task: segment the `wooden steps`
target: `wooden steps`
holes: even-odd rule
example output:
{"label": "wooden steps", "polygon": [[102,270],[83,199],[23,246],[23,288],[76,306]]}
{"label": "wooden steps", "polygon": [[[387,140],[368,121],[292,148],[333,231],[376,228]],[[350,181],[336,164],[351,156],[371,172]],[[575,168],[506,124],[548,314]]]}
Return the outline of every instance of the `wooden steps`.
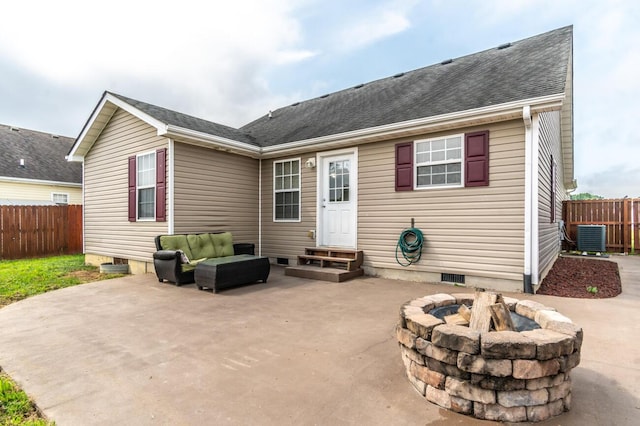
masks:
{"label": "wooden steps", "polygon": [[363,275],[364,271],[361,268],[363,260],[363,251],[357,250],[340,248],[320,247],[314,248],[305,248],[305,254],[298,256],[298,265],[285,268],[285,275],[320,280],[335,282],[342,282],[357,276]]}

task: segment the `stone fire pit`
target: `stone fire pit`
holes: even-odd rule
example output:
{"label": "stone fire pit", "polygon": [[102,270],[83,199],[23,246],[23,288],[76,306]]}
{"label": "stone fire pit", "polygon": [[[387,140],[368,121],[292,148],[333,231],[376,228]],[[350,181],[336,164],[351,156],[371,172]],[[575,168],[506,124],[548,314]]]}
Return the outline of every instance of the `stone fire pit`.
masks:
{"label": "stone fire pit", "polygon": [[403,305],[400,312],[400,321],[396,331],[408,377],[417,391],[429,401],[447,409],[481,419],[514,422],[538,422],[568,411],[571,405],[571,370],[579,364],[583,330],[554,309],[533,301],[504,298],[504,302],[516,324],[526,323],[515,329],[528,329],[528,331],[496,331],[480,332],[463,325],[448,324],[440,318],[443,307],[450,306],[455,313],[456,305],[472,306],[477,295],[465,294],[438,294],[417,299]]}

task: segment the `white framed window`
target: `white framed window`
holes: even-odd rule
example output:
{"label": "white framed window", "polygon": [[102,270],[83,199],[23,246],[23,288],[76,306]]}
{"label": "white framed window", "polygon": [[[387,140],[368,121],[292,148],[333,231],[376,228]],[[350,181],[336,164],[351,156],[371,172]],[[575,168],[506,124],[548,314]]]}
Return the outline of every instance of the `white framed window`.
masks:
{"label": "white framed window", "polygon": [[291,222],[300,222],[300,216],[300,158],[295,159],[288,159],[274,162],[274,221]]}
{"label": "white framed window", "polygon": [[60,205],[66,205],[68,204],[69,194],[65,193],[51,193],[51,199],[53,203]]}
{"label": "white framed window", "polygon": [[415,189],[450,187],[462,187],[464,184],[463,167],[464,151],[464,134],[458,134],[437,138],[417,140],[414,145],[415,149],[414,156]]}
{"label": "white framed window", "polygon": [[155,220],[155,209],[156,179],[156,152],[136,155],[136,182],[137,204],[137,220]]}

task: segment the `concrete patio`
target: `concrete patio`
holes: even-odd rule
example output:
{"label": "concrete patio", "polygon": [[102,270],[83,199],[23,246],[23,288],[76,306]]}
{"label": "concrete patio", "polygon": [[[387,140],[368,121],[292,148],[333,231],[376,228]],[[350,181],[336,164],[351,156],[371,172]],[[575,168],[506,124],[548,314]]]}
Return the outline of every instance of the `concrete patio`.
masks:
{"label": "concrete patio", "polygon": [[[34,399],[43,413],[59,425],[156,424],[188,425],[203,424],[249,424],[272,425],[295,424],[350,425],[489,424],[440,409],[420,396],[406,379],[394,331],[401,303],[426,294],[465,291],[457,287],[397,281],[366,277],[343,283],[326,283],[284,276],[280,267],[273,267],[269,282],[215,294],[198,291],[193,285],[180,288],[158,283],[154,275],[135,276],[72,287],[33,297],[0,309],[0,366]],[[636,317],[640,309],[640,257],[617,257],[623,282],[623,293],[616,298],[592,300],[514,294],[519,299],[533,299],[556,308],[584,329],[582,361],[573,372],[573,410],[540,425],[633,425],[640,417],[640,325]]]}

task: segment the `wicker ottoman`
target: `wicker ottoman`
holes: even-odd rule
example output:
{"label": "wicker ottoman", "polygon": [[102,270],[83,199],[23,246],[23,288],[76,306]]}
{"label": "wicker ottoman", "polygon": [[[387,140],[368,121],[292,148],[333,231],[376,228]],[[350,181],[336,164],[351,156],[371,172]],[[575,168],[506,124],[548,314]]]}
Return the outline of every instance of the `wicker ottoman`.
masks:
{"label": "wicker ottoman", "polygon": [[245,254],[215,258],[203,261],[196,266],[194,276],[197,287],[201,290],[206,289],[210,289],[215,293],[221,290],[252,283],[259,281],[266,283],[270,270],[270,265],[268,257],[264,257]]}

